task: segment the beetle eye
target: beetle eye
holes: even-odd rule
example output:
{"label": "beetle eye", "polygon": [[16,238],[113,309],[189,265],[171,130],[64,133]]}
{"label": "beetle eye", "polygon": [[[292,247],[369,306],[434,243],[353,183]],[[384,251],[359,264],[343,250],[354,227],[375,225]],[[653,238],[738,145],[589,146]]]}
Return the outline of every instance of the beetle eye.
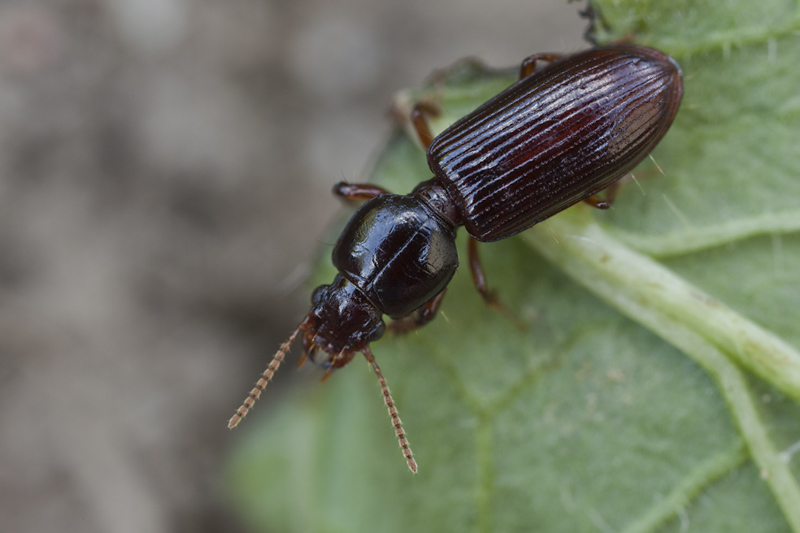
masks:
{"label": "beetle eye", "polygon": [[318,286],[311,294],[311,299],[312,305],[320,304],[326,293],[329,286],[327,285]]}
{"label": "beetle eye", "polygon": [[382,337],[384,333],[386,328],[385,323],[381,320],[377,326],[370,333],[369,338],[370,342],[376,341]]}

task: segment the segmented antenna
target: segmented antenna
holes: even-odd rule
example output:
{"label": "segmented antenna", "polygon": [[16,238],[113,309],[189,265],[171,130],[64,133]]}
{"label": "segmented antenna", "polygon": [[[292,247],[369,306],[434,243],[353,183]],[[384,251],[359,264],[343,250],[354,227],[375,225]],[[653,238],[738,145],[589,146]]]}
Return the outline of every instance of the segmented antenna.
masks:
{"label": "segmented antenna", "polygon": [[417,473],[417,465],[415,461],[399,417],[388,387],[380,369],[375,360],[374,356],[368,346],[361,351],[371,365],[378,378],[382,393],[392,421],[400,446],[405,457],[409,468],[413,473]]}
{"label": "segmented antenna", "polygon": [[281,346],[256,384],[242,404],[228,422],[228,428],[232,429],[238,425],[251,409],[279,367],[290,347],[300,332],[305,330],[307,326],[307,319],[305,319]]}

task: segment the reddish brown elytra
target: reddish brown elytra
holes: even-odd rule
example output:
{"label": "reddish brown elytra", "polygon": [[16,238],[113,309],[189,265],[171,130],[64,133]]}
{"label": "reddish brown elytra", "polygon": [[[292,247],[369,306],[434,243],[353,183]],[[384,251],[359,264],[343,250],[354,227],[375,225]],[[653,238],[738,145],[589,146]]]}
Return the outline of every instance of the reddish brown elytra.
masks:
{"label": "reddish brown elytra", "polygon": [[[368,345],[385,332],[384,314],[393,320],[393,327],[401,332],[423,326],[434,318],[458,264],[455,242],[456,229],[463,225],[471,237],[468,263],[476,288],[488,303],[496,305],[486,284],[475,243],[500,240],[518,233],[582,200],[601,208],[610,205],[594,196],[633,169],[659,142],[675,118],[682,96],[682,74],[675,60],[659,51],[637,45],[619,44],[590,49],[567,57],[552,54],[532,55],[521,64],[520,80],[433,138],[424,117],[425,107],[416,107],[411,119],[426,150],[428,163],[435,177],[418,185],[409,195],[395,195],[377,186],[339,183],[333,193],[344,198],[367,200],[354,214],[333,248],[332,261],[339,272],[331,284],[318,287],[313,293],[311,310],[273,358],[260,380],[227,424],[233,429],[246,415],[277,370],[293,342],[301,335],[304,355],[326,370],[325,378],[362,352],[376,374],[408,467],[416,473],[417,467],[384,377]],[[546,67],[536,71],[537,61],[551,62]]]}

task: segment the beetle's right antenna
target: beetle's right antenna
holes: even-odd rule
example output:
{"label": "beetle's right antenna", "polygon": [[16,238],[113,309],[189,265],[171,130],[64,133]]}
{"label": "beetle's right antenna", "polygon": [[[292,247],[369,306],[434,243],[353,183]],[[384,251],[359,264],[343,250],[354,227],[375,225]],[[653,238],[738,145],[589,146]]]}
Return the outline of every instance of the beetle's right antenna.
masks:
{"label": "beetle's right antenna", "polygon": [[297,328],[281,346],[256,384],[242,404],[228,422],[228,429],[234,429],[248,413],[255,403],[279,367],[290,347],[300,332],[306,330],[308,326],[308,317],[299,324]]}
{"label": "beetle's right antenna", "polygon": [[385,403],[388,409],[400,446],[405,457],[409,468],[413,473],[417,473],[417,465],[415,461],[399,417],[388,387],[380,369],[375,360],[374,356],[367,345],[362,352],[378,377]]}

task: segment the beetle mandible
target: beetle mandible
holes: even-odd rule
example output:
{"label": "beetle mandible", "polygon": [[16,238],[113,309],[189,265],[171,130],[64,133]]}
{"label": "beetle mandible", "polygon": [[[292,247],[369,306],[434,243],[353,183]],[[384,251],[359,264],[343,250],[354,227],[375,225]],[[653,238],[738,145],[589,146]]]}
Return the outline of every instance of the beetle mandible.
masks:
{"label": "beetle mandible", "polygon": [[[425,108],[419,104],[412,112],[412,122],[427,153],[427,161],[434,176],[407,195],[395,195],[375,185],[338,183],[333,193],[344,198],[368,200],[353,215],[334,247],[331,260],[339,272],[331,284],[315,288],[309,313],[280,348],[247,398],[227,424],[233,429],[254,405],[298,336],[302,338],[304,355],[326,370],[324,379],[362,352],[376,374],[403,453],[412,472],[418,470],[386,382],[368,345],[385,333],[383,314],[394,320],[398,330],[410,330],[433,320],[458,263],[455,241],[456,229],[463,225],[470,236],[468,248],[469,265],[476,288],[487,302],[496,304],[488,290],[478,257],[476,241],[489,242],[512,236],[582,200],[605,209],[609,204],[595,196],[634,168],[656,146],[671,125],[682,98],[682,73],[676,61],[658,50],[631,44],[612,44],[569,55],[537,54],[523,60],[518,81],[433,138],[425,120]],[[550,62],[545,68],[536,70],[537,61]]]}

